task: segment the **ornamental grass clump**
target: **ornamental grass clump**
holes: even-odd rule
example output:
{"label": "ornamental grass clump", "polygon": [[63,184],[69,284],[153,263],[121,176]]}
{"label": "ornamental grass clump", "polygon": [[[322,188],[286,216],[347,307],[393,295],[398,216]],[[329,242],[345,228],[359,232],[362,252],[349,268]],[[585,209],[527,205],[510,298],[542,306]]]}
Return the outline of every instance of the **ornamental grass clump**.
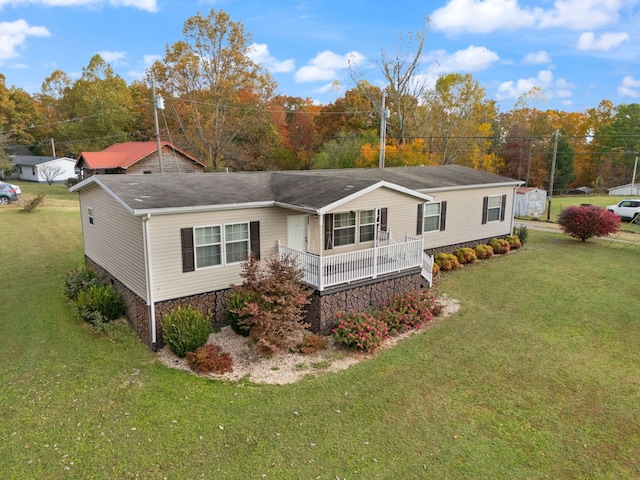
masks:
{"label": "ornamental grass clump", "polygon": [[388,329],[389,335],[394,336],[420,327],[433,320],[434,315],[431,309],[436,306],[433,297],[425,290],[417,290],[399,294],[393,297],[389,304],[384,304],[377,314],[377,318],[386,323]]}
{"label": "ornamental grass clump", "polygon": [[513,228],[513,235],[517,237],[520,241],[521,245],[523,246],[527,243],[529,233],[528,229],[526,225],[521,225]]}
{"label": "ornamental grass clump", "polygon": [[192,306],[182,307],[180,306],[162,317],[162,321],[163,339],[168,348],[177,356],[181,358],[185,357],[186,353],[195,350],[206,343],[212,330],[210,319],[208,316],[203,315],[201,311]]}
{"label": "ornamental grass clump", "polygon": [[368,314],[350,311],[348,312],[341,312],[336,315],[337,322],[336,326],[331,330],[334,341],[349,348],[366,352],[372,352],[379,348],[388,336],[388,328],[386,323]]}

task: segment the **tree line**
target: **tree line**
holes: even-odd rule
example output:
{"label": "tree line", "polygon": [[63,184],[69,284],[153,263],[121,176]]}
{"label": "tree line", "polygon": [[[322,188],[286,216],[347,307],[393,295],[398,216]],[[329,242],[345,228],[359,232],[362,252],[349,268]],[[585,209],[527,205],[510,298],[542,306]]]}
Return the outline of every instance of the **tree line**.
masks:
{"label": "tree line", "polygon": [[[268,72],[250,58],[250,35],[221,9],[205,15],[198,14],[184,21],[183,39],[166,47],[164,56],[150,67],[144,80],[128,84],[98,55],[93,56],[76,81],[63,71],[57,70],[43,81],[40,92],[32,95],[19,88],[5,86],[5,77],[0,73],[0,145],[27,145],[36,154],[66,156],[76,158],[83,151],[99,151],[117,142],[154,140],[157,136],[153,120],[154,92],[164,100],[164,109],[159,111],[160,136],[196,156],[212,171],[227,169],[236,171],[328,168],[376,167],[380,164],[381,131],[384,127],[384,166],[457,164],[521,179],[531,186],[548,188],[554,148],[556,160],[555,191],[574,186],[586,186],[603,189],[630,182],[636,154],[640,149],[640,104],[615,105],[604,99],[598,106],[581,113],[531,108],[529,102],[544,95],[535,88],[519,99],[511,110],[502,113],[471,74],[449,73],[438,78],[434,86],[427,86],[420,74],[425,33],[408,34],[396,52],[383,51],[377,63],[387,85],[383,88],[370,84],[356,64],[350,66],[352,88],[328,105],[315,105],[311,99],[277,94],[277,85]],[[7,155],[0,157],[0,169],[7,168]],[[559,138],[554,146],[555,131]]]}

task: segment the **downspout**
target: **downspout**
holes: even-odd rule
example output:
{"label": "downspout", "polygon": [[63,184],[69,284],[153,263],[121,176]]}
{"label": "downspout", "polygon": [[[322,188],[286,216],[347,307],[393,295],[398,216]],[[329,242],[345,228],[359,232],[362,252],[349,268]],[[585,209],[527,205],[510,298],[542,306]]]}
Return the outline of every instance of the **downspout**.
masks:
{"label": "downspout", "polygon": [[149,223],[151,216],[148,212],[143,219],[144,223],[144,243],[144,251],[146,276],[147,294],[146,305],[149,309],[150,313],[151,331],[151,347],[153,352],[157,352],[157,335],[155,309],[155,303],[153,300],[153,281],[151,255],[150,246]]}
{"label": "downspout", "polygon": [[510,235],[513,235],[514,230],[515,226],[515,205],[517,197],[517,190],[518,186],[514,186],[512,202],[511,226],[510,231]]}

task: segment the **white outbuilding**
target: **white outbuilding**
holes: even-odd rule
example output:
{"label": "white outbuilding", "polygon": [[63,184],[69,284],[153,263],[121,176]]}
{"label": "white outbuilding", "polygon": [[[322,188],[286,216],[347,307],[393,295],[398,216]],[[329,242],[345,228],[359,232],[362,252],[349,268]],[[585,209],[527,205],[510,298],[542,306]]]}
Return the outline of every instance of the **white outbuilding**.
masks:
{"label": "white outbuilding", "polygon": [[516,193],[514,207],[514,216],[537,216],[542,215],[545,211],[546,205],[547,191],[539,188],[522,186],[516,188]]}
{"label": "white outbuilding", "polygon": [[609,195],[622,196],[640,196],[640,184],[627,184],[610,188],[607,190]]}
{"label": "white outbuilding", "polygon": [[14,172],[13,176],[18,179],[35,182],[44,183],[63,183],[69,178],[76,176],[75,169],[76,160],[66,157],[40,156],[18,155],[10,157]]}

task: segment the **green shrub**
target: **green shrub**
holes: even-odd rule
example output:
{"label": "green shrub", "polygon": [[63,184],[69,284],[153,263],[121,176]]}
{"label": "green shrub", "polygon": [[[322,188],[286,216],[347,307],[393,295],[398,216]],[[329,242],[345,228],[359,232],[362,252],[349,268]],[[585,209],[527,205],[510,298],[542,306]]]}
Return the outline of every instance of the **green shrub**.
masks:
{"label": "green shrub", "polygon": [[324,336],[314,333],[310,333],[304,336],[300,344],[298,345],[297,350],[301,353],[306,355],[310,355],[326,349],[327,345],[327,340]]}
{"label": "green shrub", "polygon": [[508,242],[510,250],[512,250],[519,249],[522,245],[522,244],[518,236],[513,235],[505,236],[505,240]]}
{"label": "green shrub", "polygon": [[212,330],[209,316],[204,316],[201,311],[191,306],[180,307],[163,316],[162,320],[163,338],[166,345],[174,354],[181,358],[185,356],[187,352],[192,351],[205,344]]}
{"label": "green shrub", "polygon": [[498,238],[494,238],[489,241],[489,246],[491,246],[495,254],[507,254],[510,250],[509,244],[507,240]]}
{"label": "green shrub", "polygon": [[248,315],[240,315],[238,312],[245,308],[247,303],[254,301],[254,297],[251,293],[239,292],[232,292],[226,307],[226,318],[228,323],[234,332],[242,336],[246,337],[250,335],[251,327],[250,323],[246,320],[251,317]]}
{"label": "green shrub", "polygon": [[464,264],[475,263],[477,260],[477,256],[475,252],[472,248],[463,247],[456,250],[454,253],[460,264]]}
{"label": "green shrub", "polygon": [[454,254],[444,253],[441,252],[435,255],[434,260],[435,263],[439,265],[440,271],[450,271],[459,268],[460,264],[457,258]]}
{"label": "green shrub", "polygon": [[66,274],[65,280],[64,293],[66,297],[72,300],[75,300],[80,292],[88,289],[95,285],[98,285],[103,283],[95,272],[95,271],[85,267],[83,268],[73,269]]}
{"label": "green shrub", "polygon": [[337,324],[331,331],[335,342],[350,348],[367,352],[372,352],[381,346],[383,342],[388,336],[388,328],[385,322],[379,320],[368,314],[350,311],[337,313]]}
{"label": "green shrub", "polygon": [[518,237],[523,247],[526,243],[528,238],[529,233],[528,229],[526,225],[522,225],[514,227],[513,231],[513,235]]}
{"label": "green shrub", "polygon": [[67,186],[69,188],[79,183],[79,178],[77,177],[70,177],[65,180],[65,186]]}
{"label": "green shrub", "polygon": [[493,257],[494,253],[493,248],[489,245],[484,244],[480,244],[475,247],[475,251],[478,259],[487,259]]}
{"label": "green shrub", "polygon": [[221,374],[233,371],[233,362],[229,353],[223,352],[220,346],[213,344],[205,344],[192,351],[186,352],[186,359],[191,369],[196,372],[201,373],[214,373]]}
{"label": "green shrub", "polygon": [[124,314],[124,304],[120,295],[111,285],[94,285],[87,289],[79,292],[76,298],[76,306],[81,317],[86,321],[93,324],[99,323],[99,321],[108,321],[116,319]]}

